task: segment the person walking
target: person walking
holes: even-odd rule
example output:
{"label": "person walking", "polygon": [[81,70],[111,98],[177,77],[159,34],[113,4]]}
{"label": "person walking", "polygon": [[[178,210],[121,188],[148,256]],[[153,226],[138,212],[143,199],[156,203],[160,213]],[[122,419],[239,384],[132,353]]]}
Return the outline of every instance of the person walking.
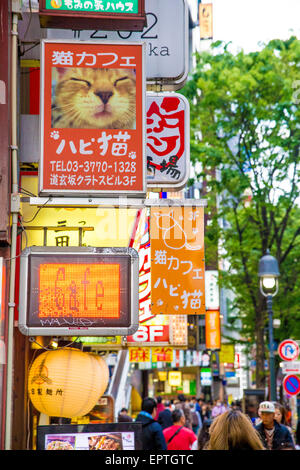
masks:
{"label": "person walking", "polygon": [[217,400],[213,408],[212,407],[212,411],[211,415],[213,419],[214,418],[218,416],[227,411],[227,407],[220,401],[222,400]]}
{"label": "person walking", "polygon": [[184,411],[185,419],[185,427],[190,428],[188,429],[192,430],[192,418],[190,409],[185,396],[183,394],[179,394],[178,397],[179,402],[175,405],[175,409],[182,409],[183,413]]}
{"label": "person walking", "polygon": [[286,419],[286,410],[284,406],[280,403],[276,402],[274,403],[275,409],[275,413],[274,417],[275,419],[278,423],[283,425],[286,426],[290,433],[293,441],[294,445],[296,444],[292,429],[288,424],[287,420]]}
{"label": "person walking", "polygon": [[197,437],[194,432],[185,426],[186,420],[183,410],[177,407],[172,413],[172,417],[173,425],[163,431],[167,446],[167,450],[190,450],[194,442],[197,441]]}
{"label": "person walking", "polygon": [[202,426],[199,432],[198,433],[198,439],[193,444],[191,450],[205,450],[208,444],[209,440],[209,430],[212,423],[212,419],[206,419],[208,420],[204,421]]}
{"label": "person walking", "polygon": [[250,450],[264,450],[264,448],[258,433],[254,428],[249,417],[248,417],[239,410],[228,410],[215,418],[210,426],[209,435],[209,440],[208,444],[205,448],[208,450],[227,450],[231,451]]}
{"label": "person walking", "polygon": [[165,401],[164,406],[165,404],[165,409],[159,413],[158,420],[157,420],[160,425],[161,425],[163,430],[173,425],[172,416],[172,409],[170,401]]}
{"label": "person walking", "polygon": [[273,403],[268,401],[265,401],[260,403],[258,412],[261,419],[261,423],[254,427],[259,433],[262,443],[267,450],[279,450],[285,448],[288,444],[294,448],[294,445],[292,437],[287,427],[283,425],[278,423],[275,419],[275,407]]}
{"label": "person walking", "polygon": [[118,422],[132,422],[133,420],[131,416],[129,415],[128,414],[128,409],[124,407],[124,408],[121,409],[118,415]]}
{"label": "person walking", "polygon": [[162,397],[160,396],[158,396],[156,400],[157,404],[157,409],[156,413],[155,420],[158,420],[159,413],[165,409],[165,407],[162,401]]}
{"label": "person walking", "polygon": [[145,397],[142,402],[142,409],[136,418],[135,422],[142,423],[142,440],[143,450],[165,450],[167,448],[161,425],[153,418],[156,416],[157,404],[155,400],[150,397]]}
{"label": "person walking", "polygon": [[199,430],[202,426],[202,422],[200,414],[198,411],[196,411],[194,403],[191,402],[189,405],[191,413],[192,429],[193,432],[197,435]]}

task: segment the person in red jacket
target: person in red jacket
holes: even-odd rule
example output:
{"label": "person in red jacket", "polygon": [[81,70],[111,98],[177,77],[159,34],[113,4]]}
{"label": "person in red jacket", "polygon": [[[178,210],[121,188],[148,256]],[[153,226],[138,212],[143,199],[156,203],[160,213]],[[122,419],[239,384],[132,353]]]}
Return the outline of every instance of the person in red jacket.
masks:
{"label": "person in red jacket", "polygon": [[197,439],[197,437],[194,432],[185,426],[185,416],[183,410],[178,408],[173,411],[172,414],[173,426],[166,428],[163,432],[167,446],[167,450],[190,450],[193,444]]}

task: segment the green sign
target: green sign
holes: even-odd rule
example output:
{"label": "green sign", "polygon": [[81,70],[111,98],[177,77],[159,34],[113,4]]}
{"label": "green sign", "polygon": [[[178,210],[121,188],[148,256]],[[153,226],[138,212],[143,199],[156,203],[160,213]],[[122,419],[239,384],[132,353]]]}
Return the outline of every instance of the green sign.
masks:
{"label": "green sign", "polygon": [[108,13],[131,14],[138,14],[138,0],[46,0],[45,9],[53,11],[91,12],[98,13]]}

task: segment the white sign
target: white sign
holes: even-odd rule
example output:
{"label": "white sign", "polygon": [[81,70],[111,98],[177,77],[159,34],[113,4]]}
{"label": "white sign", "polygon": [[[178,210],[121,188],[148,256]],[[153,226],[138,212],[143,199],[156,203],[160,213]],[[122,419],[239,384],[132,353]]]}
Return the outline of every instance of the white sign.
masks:
{"label": "white sign", "polygon": [[205,305],[207,310],[218,310],[220,306],[219,297],[218,275],[218,271],[216,270],[207,270],[209,271],[205,271]]}
{"label": "white sign", "polygon": [[287,361],[289,362],[285,362],[281,363],[281,366],[283,374],[289,375],[292,374],[300,374],[300,361]]}
{"label": "white sign", "polygon": [[190,158],[189,121],[189,103],[185,97],[181,94],[172,92],[160,93],[154,93],[148,92],[146,97],[147,135],[147,144],[146,148],[147,162],[147,187],[164,189],[169,191],[182,189],[186,185],[189,175]]}
{"label": "white sign", "polygon": [[179,89],[183,86],[188,74],[188,57],[189,53],[188,46],[188,8],[186,0],[145,0],[145,8],[147,20],[147,25],[142,32],[106,31],[96,31],[84,30],[80,31],[57,29],[46,29],[46,35],[47,39],[77,39],[85,41],[98,40],[110,42],[123,40],[128,43],[132,41],[142,41],[146,43],[146,69],[147,85],[159,83],[163,78],[163,90],[175,90]]}

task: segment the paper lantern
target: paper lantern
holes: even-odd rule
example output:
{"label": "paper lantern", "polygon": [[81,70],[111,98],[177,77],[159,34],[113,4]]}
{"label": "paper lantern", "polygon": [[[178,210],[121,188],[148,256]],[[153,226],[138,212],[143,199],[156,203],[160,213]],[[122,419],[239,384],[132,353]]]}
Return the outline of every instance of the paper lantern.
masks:
{"label": "paper lantern", "polygon": [[43,352],[33,363],[29,371],[28,386],[28,392],[32,403],[37,410],[49,416],[69,418],[86,415],[96,404],[99,399],[105,392],[109,378],[109,371],[106,362],[99,356],[84,352],[71,348]]}

